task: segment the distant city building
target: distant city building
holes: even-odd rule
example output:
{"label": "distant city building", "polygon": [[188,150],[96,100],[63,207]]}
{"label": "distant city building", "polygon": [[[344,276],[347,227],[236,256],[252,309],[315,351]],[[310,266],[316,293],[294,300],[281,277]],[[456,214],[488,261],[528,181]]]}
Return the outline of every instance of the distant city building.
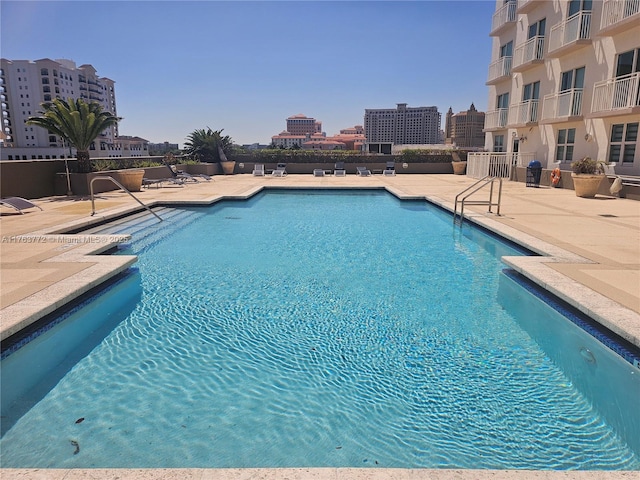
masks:
{"label": "distant city building", "polygon": [[309,118],[302,114],[297,114],[286,119],[287,126],[286,131],[291,134],[296,135],[300,135],[320,133],[322,132],[322,123],[313,118]]}
{"label": "distant city building", "polygon": [[167,142],[161,143],[149,143],[148,146],[149,155],[154,156],[163,155],[167,153],[179,151],[179,144],[174,144]]}
{"label": "distant city building", "polygon": [[485,140],[485,135],[483,130],[485,114],[476,110],[473,102],[468,110],[454,114],[451,107],[447,112],[445,120],[445,143],[454,145],[460,148],[479,148],[484,146]]}
{"label": "distant city building", "polygon": [[118,136],[113,144],[109,145],[109,150],[106,156],[111,157],[136,157],[149,156],[149,151],[148,147],[149,143],[148,140],[135,136]]}
{"label": "distant city building", "polygon": [[[0,159],[32,159],[69,157],[74,154],[61,137],[50,133],[41,127],[25,125],[26,120],[31,116],[35,116],[42,110],[41,103],[56,99],[79,98],[99,103],[105,111],[117,115],[114,81],[108,78],[98,76],[95,68],[87,63],[77,67],[74,61],[63,59],[52,60],[47,58],[33,61],[27,60],[10,60],[2,58],[0,62],[0,101],[2,109],[2,135],[0,139],[2,146]],[[118,126],[114,125],[103,131],[92,146],[89,154],[93,157],[107,156],[118,134]]]}
{"label": "distant city building", "polygon": [[242,147],[248,150],[257,150],[264,149],[269,147],[269,145],[261,144],[257,143],[254,143],[250,144],[243,144]]}
{"label": "distant city building", "polygon": [[398,103],[396,109],[366,109],[364,117],[364,131],[366,138],[367,150],[376,153],[391,153],[391,146],[395,144],[435,144],[439,143],[441,116],[436,106],[426,107],[407,107],[407,103]]}
{"label": "distant city building", "polygon": [[279,134],[272,137],[272,144],[277,147],[286,148],[299,148],[307,150],[357,150],[361,151],[365,141],[364,130],[364,126],[358,125],[341,130],[340,133],[329,137],[322,130],[322,123],[314,119],[301,114],[286,118],[287,124],[287,130],[283,131]]}

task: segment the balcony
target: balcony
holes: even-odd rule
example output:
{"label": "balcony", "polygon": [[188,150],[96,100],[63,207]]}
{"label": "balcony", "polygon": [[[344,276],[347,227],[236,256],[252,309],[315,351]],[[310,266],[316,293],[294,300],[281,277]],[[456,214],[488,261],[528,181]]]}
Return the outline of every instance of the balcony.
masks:
{"label": "balcony", "polygon": [[624,114],[631,114],[640,113],[640,97],[639,93],[640,81],[640,72],[635,73],[598,82],[594,86],[591,113],[595,116],[602,116]]}
{"label": "balcony", "polygon": [[484,131],[498,130],[506,128],[508,116],[508,108],[501,108],[493,111],[489,111],[485,113],[485,120]]}
{"label": "balcony", "polygon": [[604,0],[602,8],[602,12],[599,35],[611,35],[637,24],[636,22],[640,19],[640,0]]}
{"label": "balcony", "polygon": [[517,0],[517,8],[516,12],[519,14],[524,14],[529,13],[534,10],[538,6],[543,5],[543,0]]}
{"label": "balcony", "polygon": [[582,120],[582,105],[583,89],[572,89],[558,93],[546,95],[543,103],[541,123],[552,123],[579,120]]}
{"label": "balcony", "polygon": [[510,126],[525,126],[536,125],[538,121],[538,99],[530,99],[532,100],[527,100],[509,107],[509,111],[508,122]]}
{"label": "balcony", "polygon": [[516,16],[516,10],[517,4],[515,0],[513,0],[506,3],[495,12],[492,18],[492,26],[490,36],[497,36],[503,29],[510,25],[515,24]]}
{"label": "balcony", "polygon": [[488,79],[486,83],[488,85],[495,83],[507,78],[510,78],[511,71],[512,57],[510,56],[505,56],[494,62],[489,65],[489,72]]}
{"label": "balcony", "polygon": [[528,40],[524,43],[516,47],[515,52],[512,69],[513,72],[520,72],[539,64],[543,63],[544,42],[545,36],[535,36]]}
{"label": "balcony", "polygon": [[550,56],[558,56],[561,54],[565,54],[582,47],[582,46],[591,44],[591,11],[581,11],[570,17],[566,20],[554,26],[550,29],[548,52]]}

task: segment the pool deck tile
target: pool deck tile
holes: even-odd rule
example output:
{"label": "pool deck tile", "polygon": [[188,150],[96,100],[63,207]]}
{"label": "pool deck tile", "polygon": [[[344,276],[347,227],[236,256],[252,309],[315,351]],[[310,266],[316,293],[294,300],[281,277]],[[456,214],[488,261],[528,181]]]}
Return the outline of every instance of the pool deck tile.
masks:
{"label": "pool deck tile", "polygon": [[[525,184],[505,181],[503,185],[501,215],[488,214],[483,206],[466,206],[465,215],[469,220],[520,244],[540,255],[531,257],[504,257],[506,264],[640,347],[640,201],[601,196],[591,199],[577,198],[572,190],[549,188],[527,188]],[[134,264],[136,257],[97,255],[125,239],[111,236],[67,235],[63,233],[138,210],[139,205],[123,192],[101,193],[96,201],[96,215],[91,216],[91,200],[80,197],[53,197],[34,200],[44,211],[31,210],[22,215],[1,208],[0,229],[0,335],[3,339]],[[461,470],[303,468],[299,469],[102,469],[81,470],[31,469],[1,469],[0,476],[3,480],[23,479],[217,479],[226,480],[249,479],[373,479],[443,479],[638,479],[638,472],[588,472]],[[280,178],[243,175],[215,176],[213,180],[178,188],[167,187],[148,189],[136,194],[145,204],[211,204],[226,198],[248,198],[266,188],[384,188],[400,198],[425,199],[452,212],[456,195],[475,181],[462,175],[409,175],[358,177],[314,177],[310,175],[290,175]]]}

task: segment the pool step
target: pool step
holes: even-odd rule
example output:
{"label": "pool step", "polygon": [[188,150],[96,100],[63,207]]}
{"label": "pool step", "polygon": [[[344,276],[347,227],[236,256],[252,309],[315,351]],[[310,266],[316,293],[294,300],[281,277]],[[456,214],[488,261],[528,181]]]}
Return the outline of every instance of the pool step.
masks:
{"label": "pool step", "polygon": [[132,244],[135,244],[135,250],[139,250],[157,242],[163,238],[195,220],[206,213],[203,211],[166,207],[154,208],[154,212],[164,220],[160,223],[155,216],[148,212],[142,212],[132,215],[83,231],[83,234],[109,235],[118,234],[128,234],[132,236]]}

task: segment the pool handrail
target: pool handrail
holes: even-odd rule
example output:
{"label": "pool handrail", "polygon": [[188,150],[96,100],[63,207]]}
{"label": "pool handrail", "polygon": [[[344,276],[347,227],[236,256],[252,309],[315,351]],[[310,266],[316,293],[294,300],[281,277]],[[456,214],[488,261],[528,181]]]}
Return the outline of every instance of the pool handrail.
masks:
{"label": "pool handrail", "polygon": [[[460,217],[460,225],[461,227],[464,220],[464,207],[465,203],[472,205],[488,205],[488,212],[492,214],[492,207],[497,206],[496,215],[500,216],[500,210],[502,186],[502,177],[486,175],[459,193],[455,198],[453,217],[453,221],[455,226],[457,215],[458,203],[460,202],[461,206],[459,215]],[[489,200],[467,201],[468,196],[469,197],[486,186],[487,185],[491,185],[490,189]],[[493,202],[493,188],[496,180],[499,180],[498,198],[496,203]],[[459,197],[465,193],[468,193],[460,200]]]}
{"label": "pool handrail", "polygon": [[96,212],[95,207],[93,185],[96,180],[108,180],[112,182],[121,189],[128,194],[138,202],[142,206],[148,211],[161,221],[164,220],[154,212],[146,205],[142,202],[136,197],[126,188],[119,182],[110,176],[96,176],[91,180],[90,185],[90,190],[92,207],[92,211],[91,216],[94,216]]}

